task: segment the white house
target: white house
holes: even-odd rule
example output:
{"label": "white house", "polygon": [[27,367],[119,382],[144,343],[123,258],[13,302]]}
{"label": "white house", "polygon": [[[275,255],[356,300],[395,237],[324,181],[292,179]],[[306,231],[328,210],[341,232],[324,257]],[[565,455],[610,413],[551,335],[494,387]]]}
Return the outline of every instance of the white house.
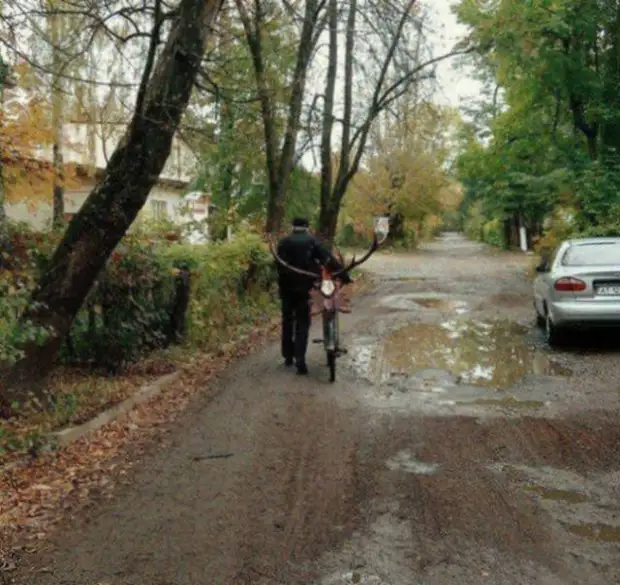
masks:
{"label": "white house", "polygon": [[[126,124],[93,124],[86,122],[66,123],[63,128],[64,141],[63,156],[64,163],[75,165],[78,170],[78,178],[65,189],[65,213],[68,220],[78,211],[101,175],[126,128]],[[167,218],[176,223],[183,224],[193,220],[208,219],[211,207],[208,195],[194,192],[190,201],[184,198],[188,186],[196,171],[197,158],[187,143],[178,136],[174,136],[171,152],[157,183],[153,188],[143,209],[144,214],[157,219]],[[36,229],[45,229],[51,225],[52,215],[52,194],[50,189],[49,202],[16,201],[5,204],[7,215],[12,220],[26,222]],[[32,154],[35,159],[52,162],[51,147],[45,147]]]}

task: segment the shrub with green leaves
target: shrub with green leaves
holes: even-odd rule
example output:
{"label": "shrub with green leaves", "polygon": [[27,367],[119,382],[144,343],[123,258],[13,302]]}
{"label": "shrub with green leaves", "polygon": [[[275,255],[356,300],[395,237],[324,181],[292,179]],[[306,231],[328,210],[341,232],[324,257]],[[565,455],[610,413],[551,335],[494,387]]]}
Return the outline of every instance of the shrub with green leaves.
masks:
{"label": "shrub with green leaves", "polygon": [[[274,266],[270,254],[258,236],[241,234],[233,241],[206,245],[181,244],[138,232],[127,235],[111,256],[73,323],[70,333],[61,350],[61,359],[64,363],[86,365],[114,371],[156,349],[177,341],[178,319],[184,317],[187,325],[184,341],[200,348],[211,349],[230,339],[233,329],[252,327],[272,314],[274,296],[272,286],[275,280]],[[0,365],[9,365],[21,356],[19,348],[24,342],[41,340],[45,332],[19,323],[19,318],[25,307],[38,277],[47,264],[52,248],[40,238],[24,237],[23,233],[12,248],[11,261],[0,274]],[[186,296],[190,286],[187,311],[180,297]],[[183,305],[179,314],[179,301]]]}
{"label": "shrub with green leaves", "polygon": [[0,252],[0,365],[9,365],[21,357],[22,353],[19,348],[28,343],[42,341],[46,333],[44,329],[29,323],[20,323],[19,318],[26,306],[36,281],[41,256],[48,253],[49,241],[21,225],[10,224],[8,248]]}
{"label": "shrub with green leaves", "polygon": [[75,319],[68,339],[63,348],[62,357],[66,362],[98,365],[114,371],[124,363],[135,361],[148,352],[165,344],[169,338],[168,328],[175,297],[174,276],[170,266],[150,242],[131,237],[125,239],[113,254],[89,295],[84,306]]}
{"label": "shrub with green leaves", "polygon": [[503,230],[503,222],[499,219],[494,219],[485,223],[482,228],[483,241],[488,244],[502,249],[505,245]]}
{"label": "shrub with green leaves", "polygon": [[188,342],[203,348],[212,348],[230,339],[230,329],[245,326],[250,327],[269,316],[273,311],[275,295],[272,287],[275,280],[275,271],[273,261],[267,249],[258,236],[250,234],[240,234],[234,241],[217,243],[203,246],[179,245],[168,246],[163,252],[174,267],[191,269],[191,299],[188,315]]}

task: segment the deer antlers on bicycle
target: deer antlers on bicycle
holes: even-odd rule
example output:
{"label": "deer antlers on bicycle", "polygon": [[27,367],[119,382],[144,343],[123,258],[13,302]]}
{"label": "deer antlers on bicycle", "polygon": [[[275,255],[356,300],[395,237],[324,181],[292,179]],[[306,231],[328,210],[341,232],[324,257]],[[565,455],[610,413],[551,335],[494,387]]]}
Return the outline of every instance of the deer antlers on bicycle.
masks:
{"label": "deer antlers on bicycle", "polygon": [[[379,247],[379,243],[376,232],[373,236],[373,240],[370,248],[358,261],[354,255],[350,263],[347,265],[340,250],[336,247],[335,248],[338,259],[343,268],[333,273],[332,275],[335,279],[340,275],[351,270],[367,261],[370,257]],[[277,262],[289,270],[307,277],[314,278],[319,278],[320,274],[297,268],[291,265],[279,257],[274,245],[272,238],[268,238],[268,243],[270,251]]]}

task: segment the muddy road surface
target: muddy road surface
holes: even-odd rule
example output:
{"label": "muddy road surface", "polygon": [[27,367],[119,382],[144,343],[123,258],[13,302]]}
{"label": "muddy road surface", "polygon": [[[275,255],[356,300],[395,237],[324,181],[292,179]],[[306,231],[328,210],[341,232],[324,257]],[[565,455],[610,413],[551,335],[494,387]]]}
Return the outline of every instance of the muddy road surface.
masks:
{"label": "muddy road surface", "polygon": [[620,351],[595,339],[562,353],[550,351],[535,326],[524,255],[498,254],[449,233],[413,255],[376,255],[367,267],[378,276],[375,293],[354,300],[353,314],[343,316],[344,338],[350,354],[339,362],[338,382],[330,386],[320,345],[310,347],[310,377],[301,379],[281,364],[277,345],[268,348],[230,369],[214,398],[198,400],[174,431],[171,446],[141,461],[129,488],[54,539],[53,546],[23,577],[23,583],[79,585],[235,585],[250,584],[483,585],[620,585]]}

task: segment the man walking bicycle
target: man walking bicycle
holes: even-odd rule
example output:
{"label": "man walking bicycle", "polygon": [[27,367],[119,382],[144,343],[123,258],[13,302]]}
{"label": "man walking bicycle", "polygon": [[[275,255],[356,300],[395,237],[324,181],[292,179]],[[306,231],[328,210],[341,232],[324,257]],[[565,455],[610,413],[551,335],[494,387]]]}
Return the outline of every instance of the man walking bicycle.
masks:
{"label": "man walking bicycle", "polygon": [[[286,366],[292,366],[295,362],[298,375],[307,375],[306,355],[311,318],[310,295],[314,280],[287,269],[278,262],[277,267],[282,319],[281,350]],[[309,272],[316,272],[318,279],[320,265],[335,270],[343,269],[341,265],[309,230],[309,221],[305,218],[295,218],[292,223],[292,231],[278,242],[277,251],[278,257],[288,264],[295,268]],[[343,284],[349,284],[352,280],[346,272],[340,276]]]}

